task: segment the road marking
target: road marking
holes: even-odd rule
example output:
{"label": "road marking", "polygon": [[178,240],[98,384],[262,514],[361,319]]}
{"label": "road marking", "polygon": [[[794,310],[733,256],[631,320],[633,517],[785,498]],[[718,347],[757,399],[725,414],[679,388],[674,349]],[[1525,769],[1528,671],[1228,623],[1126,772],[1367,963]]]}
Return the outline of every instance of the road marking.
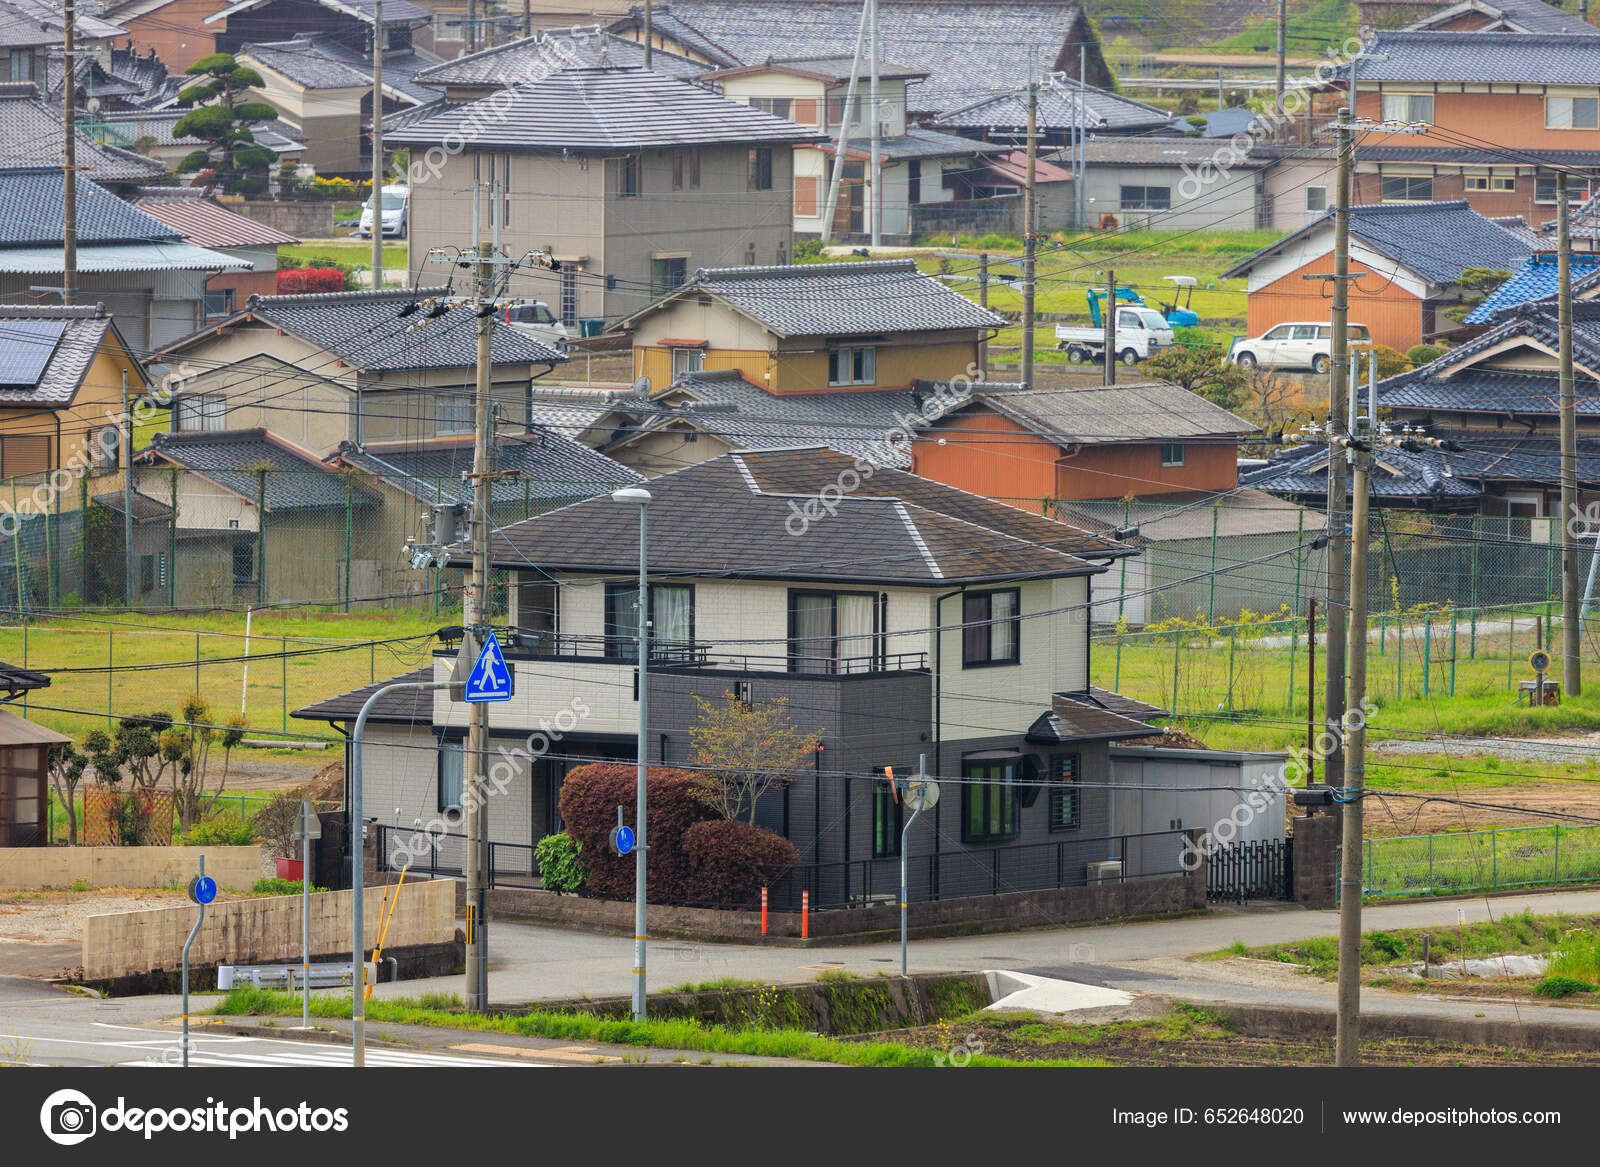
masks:
{"label": "road marking", "polygon": [[518,1047],[480,1043],[468,1043],[449,1046],[451,1050],[529,1058],[547,1058],[585,1062],[614,1062],[622,1060],[620,1056],[601,1054],[595,1047],[577,1046],[567,1046],[547,1048]]}
{"label": "road marking", "polygon": [[[191,1042],[190,1065],[244,1066],[268,1068],[290,1066],[349,1066],[351,1061],[350,1047],[339,1045],[302,1045],[296,1042],[244,1038],[253,1048],[229,1050],[206,1048],[205,1044]],[[366,1055],[367,1065],[397,1068],[438,1067],[508,1067],[527,1068],[527,1063],[455,1056],[451,1054],[403,1050],[375,1049],[369,1046]],[[178,1065],[181,1060],[181,1045],[169,1045],[163,1052],[166,1056],[143,1063],[164,1066]]]}

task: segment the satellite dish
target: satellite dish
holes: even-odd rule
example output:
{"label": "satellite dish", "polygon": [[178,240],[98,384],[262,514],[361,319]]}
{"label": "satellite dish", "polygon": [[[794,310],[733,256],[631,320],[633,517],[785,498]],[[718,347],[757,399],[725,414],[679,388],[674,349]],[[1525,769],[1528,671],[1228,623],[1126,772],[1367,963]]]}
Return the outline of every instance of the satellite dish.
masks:
{"label": "satellite dish", "polygon": [[652,382],[648,376],[641,376],[634,383],[632,387],[632,393],[638,397],[648,397],[652,387]]}

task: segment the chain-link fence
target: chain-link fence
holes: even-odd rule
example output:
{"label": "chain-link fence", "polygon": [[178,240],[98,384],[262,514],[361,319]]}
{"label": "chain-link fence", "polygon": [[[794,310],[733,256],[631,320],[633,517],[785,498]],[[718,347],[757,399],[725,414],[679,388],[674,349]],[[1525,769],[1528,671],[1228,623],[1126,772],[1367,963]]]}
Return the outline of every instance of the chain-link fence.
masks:
{"label": "chain-link fence", "polygon": [[1590,882],[1600,879],[1600,828],[1555,825],[1547,827],[1505,828],[1482,831],[1367,840],[1364,847],[1363,888],[1365,895],[1391,897],[1442,895],[1576,882]]}

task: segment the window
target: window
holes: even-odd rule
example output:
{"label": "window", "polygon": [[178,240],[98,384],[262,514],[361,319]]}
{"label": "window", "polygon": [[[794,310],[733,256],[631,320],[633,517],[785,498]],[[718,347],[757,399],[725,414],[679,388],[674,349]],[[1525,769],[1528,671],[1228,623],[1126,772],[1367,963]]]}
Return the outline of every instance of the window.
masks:
{"label": "window", "polygon": [[963,667],[1015,664],[1019,662],[1020,616],[1020,592],[1017,588],[1002,590],[966,593],[963,602]]}
{"label": "window", "polygon": [[[1350,343],[1368,343],[1370,339],[1366,325],[1350,324],[1347,327],[1347,336]],[[1314,331],[1316,340],[1327,340],[1331,338],[1332,332],[1332,325],[1317,325]]]}
{"label": "window", "polygon": [[1497,192],[1511,192],[1516,189],[1517,181],[1514,176],[1491,176],[1491,190]]}
{"label": "window", "polygon": [[1018,758],[995,760],[966,760],[964,764],[965,782],[962,789],[963,810],[962,819],[962,836],[964,842],[988,842],[1014,838],[1018,832],[1018,819],[1015,784]]}
{"label": "window", "polygon": [[15,82],[29,81],[33,79],[33,61],[31,51],[24,49],[13,49],[10,54],[10,81]]}
{"label": "window", "polygon": [[1485,174],[1466,174],[1464,180],[1464,189],[1468,191],[1489,191],[1489,176]]}
{"label": "window", "polygon": [[672,374],[674,382],[691,373],[701,371],[704,366],[704,350],[698,347],[684,346],[675,346],[671,349],[672,359]]}
{"label": "window", "polygon": [[685,174],[685,150],[673,150],[671,168],[671,189],[675,191],[683,189]]}
{"label": "window", "polygon": [[1309,324],[1300,324],[1291,326],[1290,339],[1298,341],[1309,341],[1315,339],[1318,333],[1317,326]]}
{"label": "window", "polygon": [[748,158],[748,189],[753,190],[773,190],[773,152],[771,148],[750,148]]}
{"label": "window", "polygon": [[1431,176],[1386,175],[1381,178],[1381,199],[1385,202],[1426,202],[1433,200],[1433,180]]}
{"label": "window", "polygon": [[1078,776],[1080,756],[1076,753],[1056,755],[1051,758],[1048,811],[1049,815],[1049,829],[1053,831],[1075,829],[1080,826],[1080,792],[1075,783]]}
{"label": "window", "polygon": [[872,385],[876,383],[875,348],[870,346],[842,346],[829,350],[829,385]]}
{"label": "window", "polygon": [[458,812],[462,811],[464,788],[464,755],[463,742],[458,739],[440,739],[438,753],[437,809],[443,812]]}
{"label": "window", "polygon": [[[1554,204],[1557,200],[1557,177],[1552,174],[1541,174],[1536,176],[1535,203]],[[1588,180],[1574,176],[1569,176],[1567,187],[1569,205],[1577,205],[1587,200],[1590,193],[1590,184]]]}
{"label": "window", "polygon": [[755,97],[750,99],[750,105],[774,116],[787,120],[791,119],[792,104],[790,98]]}
{"label": "window", "polygon": [[1323,186],[1308,186],[1306,190],[1306,211],[1310,213],[1319,213],[1325,211],[1327,207],[1327,188]]}
{"label": "window", "polygon": [[884,624],[884,601],[874,593],[793,590],[789,595],[789,670],[795,672],[832,674],[875,671],[885,664]]}
{"label": "window", "polygon": [[177,398],[176,429],[180,431],[218,431],[227,429],[227,398],[221,394],[193,394]]}
{"label": "window", "polygon": [[1546,127],[1554,129],[1600,129],[1600,97],[1548,96],[1546,100]]}
{"label": "window", "polygon": [[619,160],[618,167],[618,197],[635,197],[640,193],[639,180],[639,159],[637,155],[629,155]]}
{"label": "window", "polygon": [[436,433],[440,435],[474,433],[474,402],[470,396],[453,394],[436,400]]}
{"label": "window", "polygon": [[885,777],[880,781],[874,782],[872,793],[872,854],[874,858],[884,858],[898,856],[901,850],[901,832],[903,828],[903,809],[883,768],[879,768],[874,772]]}
{"label": "window", "polygon": [[1167,186],[1129,186],[1125,185],[1120,187],[1120,203],[1123,210],[1149,210],[1166,211],[1171,209],[1171,188]]}
{"label": "window", "polygon": [[1289,338],[1290,332],[1290,325],[1278,325],[1262,335],[1264,340],[1285,340]]}
{"label": "window", "polygon": [[255,582],[254,561],[254,546],[252,542],[240,541],[232,548],[232,562],[235,585],[246,585]]}
{"label": "window", "polygon": [[689,185],[691,189],[698,189],[701,184],[701,155],[699,149],[691,149],[688,153],[688,169]]}
{"label": "window", "polygon": [[1432,124],[1434,119],[1434,99],[1430,94],[1386,93],[1382,95],[1381,108],[1382,120],[1386,122],[1399,122]]}
{"label": "window", "polygon": [[556,584],[535,576],[519,574],[516,589],[515,627],[520,630],[543,633],[553,633],[557,630],[558,588]]}
{"label": "window", "polygon": [[156,566],[154,554],[145,554],[140,556],[139,575],[141,592],[150,592],[156,585]]}
{"label": "window", "polygon": [[1166,467],[1181,467],[1185,465],[1185,446],[1181,443],[1170,443],[1162,443],[1161,450],[1161,466]]}
{"label": "window", "polygon": [[204,293],[205,311],[208,320],[229,315],[234,311],[235,293],[233,289],[208,290]]}
{"label": "window", "polygon": [[561,272],[560,295],[561,319],[563,324],[569,328],[578,326],[578,272],[569,265],[564,265]]}
{"label": "window", "polygon": [[652,296],[661,297],[681,286],[686,282],[687,257],[653,258],[652,265]]}
{"label": "window", "polygon": [[794,216],[799,217],[813,217],[819,215],[819,179],[814,176],[798,176],[794,177]]}
{"label": "window", "polygon": [[791,120],[799,124],[810,126],[816,125],[818,120],[819,102],[814,98],[794,100],[790,116]]}
{"label": "window", "polygon": [[[687,585],[651,584],[650,589],[651,622],[649,630],[652,661],[686,657],[693,642],[693,607],[692,588]],[[637,660],[637,587],[624,584],[607,584],[605,599],[606,656]]]}
{"label": "window", "polygon": [[0,477],[11,477],[39,472],[50,469],[51,456],[50,439],[42,435],[26,436],[10,435],[0,437]]}

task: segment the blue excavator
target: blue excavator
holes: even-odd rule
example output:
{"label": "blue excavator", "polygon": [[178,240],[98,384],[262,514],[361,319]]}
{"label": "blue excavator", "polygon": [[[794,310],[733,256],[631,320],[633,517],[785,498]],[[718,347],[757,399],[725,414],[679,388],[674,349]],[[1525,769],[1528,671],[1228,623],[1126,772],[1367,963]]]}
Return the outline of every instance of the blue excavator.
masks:
{"label": "blue excavator", "polygon": [[[1194,327],[1200,323],[1200,317],[1191,308],[1193,289],[1198,284],[1194,276],[1168,276],[1163,278],[1174,284],[1172,300],[1157,306],[1170,327]],[[1090,317],[1093,327],[1102,327],[1101,307],[1105,294],[1101,288],[1091,288],[1086,292]],[[1118,286],[1116,290],[1116,299],[1120,302],[1143,307],[1149,307],[1135,288]]]}

